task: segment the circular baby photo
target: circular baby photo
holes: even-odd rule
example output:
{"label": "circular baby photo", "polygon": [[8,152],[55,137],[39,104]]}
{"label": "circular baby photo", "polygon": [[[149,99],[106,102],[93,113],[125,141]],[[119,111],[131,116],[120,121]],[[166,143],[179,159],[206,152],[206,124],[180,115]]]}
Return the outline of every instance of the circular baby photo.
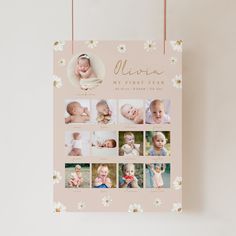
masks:
{"label": "circular baby photo", "polygon": [[97,56],[89,53],[81,52],[80,52],[73,57],[68,64],[67,71],[67,75],[70,82],[74,87],[77,87],[83,90],[89,90],[97,88],[103,81],[105,76],[105,68],[104,64],[101,59]]}

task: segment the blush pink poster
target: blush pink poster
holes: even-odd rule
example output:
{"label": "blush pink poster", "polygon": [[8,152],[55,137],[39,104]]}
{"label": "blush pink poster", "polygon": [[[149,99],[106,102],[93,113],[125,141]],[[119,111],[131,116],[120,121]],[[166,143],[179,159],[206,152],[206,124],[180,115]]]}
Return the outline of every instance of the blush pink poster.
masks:
{"label": "blush pink poster", "polygon": [[149,40],[145,41],[101,41],[91,40],[71,42],[59,41],[54,43],[54,171],[53,175],[54,191],[54,211],[85,212],[91,211],[106,212],[156,212],[167,211],[182,212],[182,41],[168,41],[165,45],[165,54],[163,50],[163,42]]}

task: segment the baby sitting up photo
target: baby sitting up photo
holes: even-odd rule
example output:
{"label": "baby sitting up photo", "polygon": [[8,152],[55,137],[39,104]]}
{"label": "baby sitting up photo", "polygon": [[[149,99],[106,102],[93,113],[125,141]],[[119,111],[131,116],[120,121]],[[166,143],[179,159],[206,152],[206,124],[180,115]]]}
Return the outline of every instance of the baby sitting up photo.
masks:
{"label": "baby sitting up photo", "polygon": [[76,187],[76,188],[80,187],[83,182],[83,179],[81,171],[80,173],[81,167],[80,165],[76,165],[75,168],[75,172],[73,172],[70,174],[70,178],[68,182],[68,186],[71,187]]}
{"label": "baby sitting up photo", "polygon": [[79,79],[84,79],[93,78],[97,77],[91,65],[90,61],[90,57],[86,54],[81,54],[77,59],[77,63],[75,69],[75,74],[78,78]]}
{"label": "baby sitting up photo", "polygon": [[133,105],[129,104],[125,104],[121,106],[120,111],[122,116],[127,119],[131,121],[136,124],[143,124],[143,109],[141,108],[134,107]]}
{"label": "baby sitting up photo", "polygon": [[165,136],[162,132],[157,132],[153,135],[152,140],[152,145],[148,152],[148,155],[151,156],[167,156],[168,154],[168,152],[165,146],[167,142],[167,140]]}
{"label": "baby sitting up photo", "polygon": [[81,106],[81,104],[79,102],[75,101],[68,103],[66,110],[69,115],[69,116],[65,118],[65,122],[66,124],[71,123],[84,123],[90,120],[90,114],[88,108],[86,107]]}
{"label": "baby sitting up photo", "polygon": [[103,164],[99,165],[99,166],[97,170],[97,176],[94,181],[94,187],[97,188],[111,188],[112,186],[112,182],[110,178],[108,177],[109,171],[109,169],[107,165]]}
{"label": "baby sitting up photo", "polygon": [[110,122],[112,114],[112,112],[109,107],[106,100],[100,100],[96,105],[97,114],[97,118],[96,119],[99,124],[108,124]]}
{"label": "baby sitting up photo", "polygon": [[165,107],[163,101],[159,100],[160,99],[156,99],[152,101],[149,106],[146,110],[146,121],[145,119],[146,124],[166,124],[170,123],[170,117],[169,115],[165,113]]}
{"label": "baby sitting up photo", "polygon": [[135,144],[135,137],[133,133],[131,132],[125,132],[124,135],[124,140],[125,144],[122,145],[120,149],[120,155],[125,156],[139,156],[140,154],[140,144]]}
{"label": "baby sitting up photo", "polygon": [[122,172],[123,176],[119,178],[119,187],[122,188],[140,188],[138,184],[138,180],[135,175],[135,165],[130,163],[127,163],[122,165]]}

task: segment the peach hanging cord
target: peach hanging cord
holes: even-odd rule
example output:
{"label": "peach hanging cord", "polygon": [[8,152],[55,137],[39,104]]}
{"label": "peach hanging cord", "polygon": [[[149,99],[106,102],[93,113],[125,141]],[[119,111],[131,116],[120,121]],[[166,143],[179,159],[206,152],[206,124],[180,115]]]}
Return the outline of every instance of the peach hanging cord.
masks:
{"label": "peach hanging cord", "polygon": [[72,19],[70,20],[72,20],[71,25],[72,23],[71,27],[72,27],[71,31],[72,35],[71,34],[72,40],[72,56],[74,53],[74,0],[72,0],[71,4],[71,8],[72,12],[71,11],[72,15]]}
{"label": "peach hanging cord", "polygon": [[166,1],[168,0],[164,0],[164,35],[163,42],[164,54],[165,54],[166,40],[166,23],[167,25],[166,20],[166,16],[167,6]]}

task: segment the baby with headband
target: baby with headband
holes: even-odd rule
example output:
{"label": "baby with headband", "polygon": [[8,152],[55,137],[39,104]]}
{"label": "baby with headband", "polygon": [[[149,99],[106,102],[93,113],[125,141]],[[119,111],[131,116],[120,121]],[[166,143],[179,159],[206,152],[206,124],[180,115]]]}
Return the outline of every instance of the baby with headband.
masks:
{"label": "baby with headband", "polygon": [[75,75],[80,79],[84,79],[93,78],[97,77],[91,65],[90,58],[87,54],[81,54],[77,59],[77,63],[75,69]]}

